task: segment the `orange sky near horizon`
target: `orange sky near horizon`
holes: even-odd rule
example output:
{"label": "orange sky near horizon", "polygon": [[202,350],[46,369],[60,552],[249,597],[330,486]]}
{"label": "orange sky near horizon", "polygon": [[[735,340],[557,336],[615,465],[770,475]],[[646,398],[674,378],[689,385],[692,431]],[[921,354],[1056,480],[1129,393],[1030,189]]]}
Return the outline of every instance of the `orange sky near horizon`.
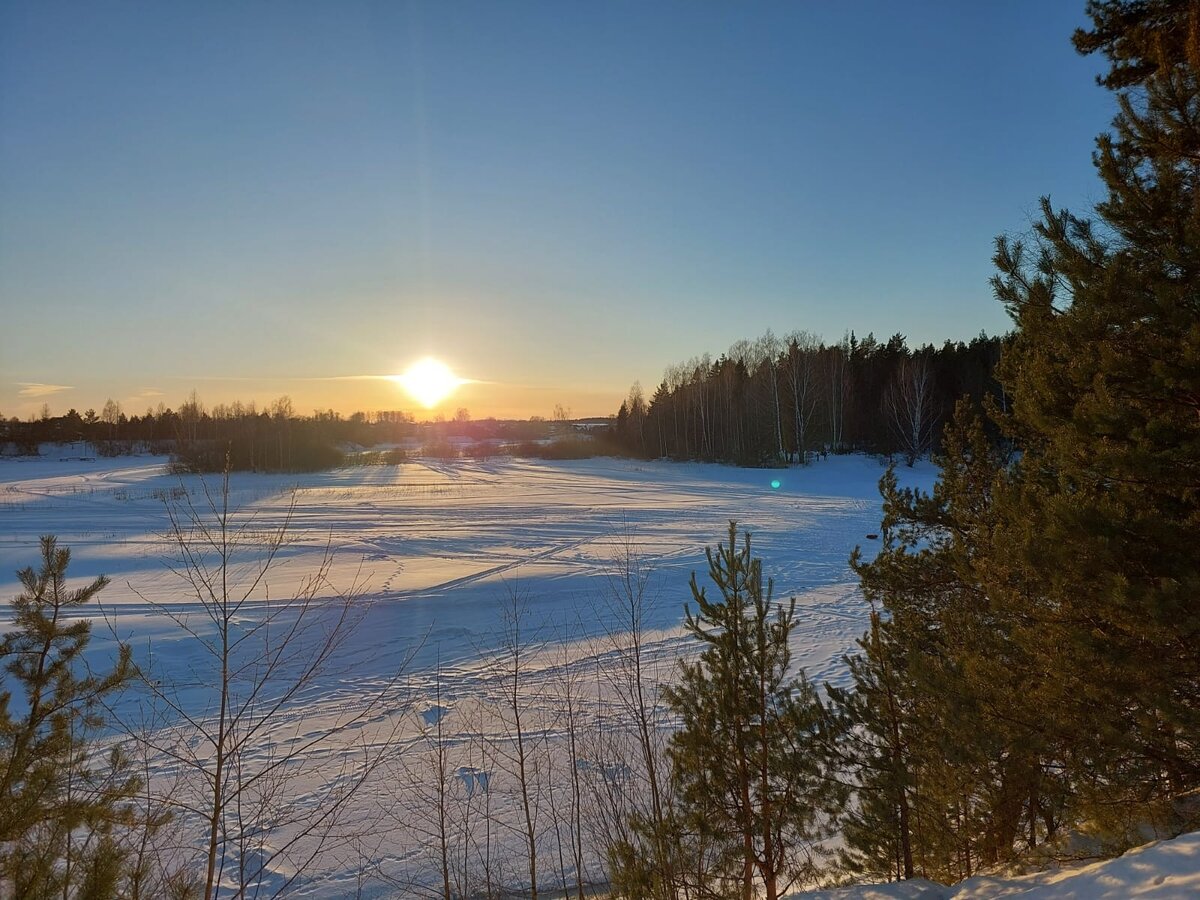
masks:
{"label": "orange sky near horizon", "polygon": [[0,383],[0,416],[26,419],[39,414],[45,403],[54,417],[73,408],[82,414],[89,408],[99,412],[111,397],[127,415],[141,415],[161,404],[176,410],[194,392],[207,409],[220,404],[253,403],[261,410],[283,395],[288,396],[297,415],[310,415],[316,410],[333,410],[346,417],[355,412],[406,411],[418,421],[433,420],[439,415],[451,419],[460,407],[468,410],[472,419],[527,419],[533,416],[552,417],[556,406],[561,404],[575,418],[614,415],[628,392],[628,387],[570,385],[555,387],[469,380],[436,405],[427,409],[411,397],[399,383],[384,376],[317,379],[273,378],[251,379],[210,378],[178,379],[152,387],[126,382],[100,380],[87,384]]}

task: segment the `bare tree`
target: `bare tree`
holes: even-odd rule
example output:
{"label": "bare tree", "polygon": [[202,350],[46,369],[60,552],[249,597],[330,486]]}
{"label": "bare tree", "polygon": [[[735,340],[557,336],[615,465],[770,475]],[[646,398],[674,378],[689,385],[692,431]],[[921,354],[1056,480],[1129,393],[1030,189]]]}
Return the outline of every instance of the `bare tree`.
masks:
{"label": "bare tree", "polygon": [[[448,725],[448,720],[461,719],[461,711],[444,691],[445,679],[439,647],[433,678],[432,699],[419,703],[413,711],[418,733],[405,744],[403,752],[394,754],[380,780],[382,789],[391,796],[385,812],[393,827],[388,836],[388,843],[421,850],[413,856],[414,869],[403,875],[391,872],[377,877],[408,896],[438,897],[442,900],[470,895],[469,877],[470,819],[474,784],[463,779],[468,768],[455,766],[455,757],[461,758],[464,741]],[[436,871],[434,881],[427,867],[431,858]]]}
{"label": "bare tree", "polygon": [[673,401],[670,405],[672,417],[672,446],[677,450],[682,446],[684,457],[690,457],[690,443],[686,423],[686,414],[682,428],[680,420],[680,413],[683,395],[682,390],[686,383],[686,369],[683,364],[666,366],[663,380]]}
{"label": "bare tree", "polygon": [[[421,845],[434,853],[440,882],[437,894],[444,900],[463,894],[460,883],[456,892],[452,884],[452,872],[455,837],[453,824],[454,812],[451,808],[454,775],[449,758],[449,739],[445,729],[445,720],[450,710],[443,703],[443,674],[439,650],[434,676],[433,704],[422,704],[417,713],[420,724],[420,742],[425,752],[421,754],[403,754],[396,761],[402,769],[387,780],[400,786],[394,793],[395,810],[391,815],[398,824],[408,825],[418,838]],[[407,885],[409,890],[415,890],[415,885]],[[416,762],[416,766],[410,765],[410,758]]]}
{"label": "bare tree", "polygon": [[807,463],[807,453],[812,427],[818,407],[819,399],[818,372],[818,354],[821,340],[808,332],[798,331],[787,335],[787,349],[783,364],[784,374],[791,396],[795,443],[798,460],[801,464]]}
{"label": "bare tree", "polygon": [[697,436],[694,452],[701,456],[712,456],[714,440],[713,434],[712,395],[710,376],[712,361],[708,353],[688,361],[685,365],[688,372],[687,383],[688,411],[693,421]]}
{"label": "bare tree", "polygon": [[652,634],[646,621],[655,603],[652,570],[639,550],[635,535],[626,527],[617,533],[607,565],[602,607],[606,613],[605,634],[593,654],[603,661],[597,681],[599,717],[589,738],[591,759],[588,768],[594,835],[619,880],[625,876],[615,870],[641,869],[638,893],[661,898],[692,897],[687,870],[695,843],[681,835],[674,808],[673,775],[667,750],[670,719],[661,690],[673,672],[676,659]]}
{"label": "bare tree", "polygon": [[773,435],[777,458],[782,459],[784,455],[782,416],[779,379],[779,363],[782,352],[782,344],[769,328],[754,344],[756,368],[761,372],[766,384],[768,399],[772,412],[773,424]]}
{"label": "bare tree", "polygon": [[[584,900],[585,871],[582,821],[583,799],[579,763],[581,728],[582,730],[581,687],[577,667],[573,662],[570,649],[564,644],[560,668],[559,691],[559,706],[565,719],[570,783],[568,826],[572,867],[575,875],[575,890],[579,900]],[[564,872],[564,897],[569,895]]]}
{"label": "bare tree", "polygon": [[[124,743],[137,754],[131,761],[139,774],[137,795],[133,800],[133,820],[122,836],[127,855],[128,884],[125,889],[130,900],[151,900],[162,897],[191,898],[198,894],[202,883],[196,870],[188,865],[188,852],[191,848],[184,824],[176,815],[169,799],[184,788],[181,772],[167,773],[157,771],[158,756],[152,751],[150,735],[168,723],[151,718],[134,724],[134,739]],[[157,712],[151,708],[148,712],[152,718]]]}
{"label": "bare tree", "polygon": [[[151,657],[141,669],[154,706],[173,723],[144,735],[143,740],[162,766],[179,772],[179,782],[165,799],[184,821],[204,825],[200,864],[205,900],[216,897],[231,883],[233,895],[277,896],[287,893],[323,853],[344,850],[369,823],[346,821],[349,804],[382,762],[397,736],[399,715],[385,715],[408,705],[400,679],[410,655],[379,686],[349,702],[329,704],[320,723],[308,720],[299,705],[335,666],[338,651],[362,614],[356,587],[337,592],[328,581],[333,552],[327,543],[316,569],[305,574],[294,591],[281,599],[270,598],[266,577],[278,564],[289,535],[294,498],[281,524],[269,528],[231,508],[228,472],[215,493],[201,480],[203,503],[197,507],[185,490],[181,502],[167,504],[175,572],[191,601],[182,603],[141,597],[153,611],[178,625],[193,661],[188,679]],[[348,736],[377,717],[384,721],[355,738]]]}
{"label": "bare tree", "polygon": [[196,390],[191,390],[188,398],[180,407],[178,412],[180,425],[180,432],[178,437],[185,442],[194,444],[198,438],[199,432],[199,424],[205,413],[205,408],[199,399]]}
{"label": "bare tree", "polygon": [[444,723],[446,710],[442,705],[442,672],[439,652],[436,674],[433,738],[435,751],[435,767],[434,772],[437,788],[437,836],[444,900],[451,900],[450,847],[448,798],[450,779]]}
{"label": "bare tree", "polygon": [[884,398],[884,410],[909,467],[917,460],[932,449],[937,421],[933,375],[927,358],[923,356],[901,358]]}
{"label": "bare tree", "polygon": [[100,418],[108,427],[108,436],[109,440],[115,440],[118,436],[118,428],[122,415],[122,410],[119,403],[109,398],[103,406]]}
{"label": "bare tree", "polygon": [[664,821],[665,781],[662,771],[665,761],[664,745],[659,732],[661,674],[646,653],[646,617],[650,582],[652,573],[638,551],[633,534],[626,527],[617,537],[606,569],[605,592],[609,615],[607,634],[611,663],[604,672],[604,677],[627,719],[635,728],[637,746],[648,789],[646,793],[654,823],[660,824]]}
{"label": "bare tree", "polygon": [[[466,824],[465,828],[467,836],[463,849],[463,871],[470,872],[473,862],[482,871],[484,894],[490,900],[497,895],[502,876],[494,856],[493,829],[494,824],[491,782],[495,761],[495,746],[485,735],[487,711],[483,705],[477,711],[478,719],[471,746],[470,764],[459,772],[467,791]],[[474,827],[474,816],[477,811],[482,816],[484,833],[481,847]]]}
{"label": "bare tree", "polygon": [[843,449],[845,438],[845,412],[850,393],[850,351],[848,338],[844,338],[842,342],[826,349],[825,356],[826,400],[832,449],[836,451]]}
{"label": "bare tree", "polygon": [[498,712],[506,738],[498,751],[516,782],[519,797],[521,837],[525,850],[531,900],[537,900],[539,889],[538,827],[541,812],[542,758],[542,733],[529,722],[534,713],[534,698],[529,695],[529,676],[530,656],[536,652],[537,633],[530,625],[525,599],[517,588],[510,585],[504,603],[500,646],[493,663],[501,686],[502,698]]}
{"label": "bare tree", "polygon": [[755,348],[747,339],[740,339],[732,344],[727,352],[727,363],[721,367],[719,386],[723,403],[722,417],[726,428],[723,438],[725,445],[723,449],[728,459],[742,459],[746,444],[746,425],[748,417],[747,407],[750,369],[755,365]]}

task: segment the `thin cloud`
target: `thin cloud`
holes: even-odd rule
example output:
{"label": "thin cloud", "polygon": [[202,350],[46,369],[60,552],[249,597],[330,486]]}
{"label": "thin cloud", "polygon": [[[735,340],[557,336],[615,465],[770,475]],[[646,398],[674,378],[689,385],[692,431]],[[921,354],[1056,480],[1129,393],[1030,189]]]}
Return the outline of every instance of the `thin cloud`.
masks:
{"label": "thin cloud", "polygon": [[17,394],[22,397],[33,398],[38,398],[51,396],[66,391],[73,390],[74,386],[69,386],[39,383],[22,382],[18,382],[20,389]]}
{"label": "thin cloud", "polygon": [[[329,382],[352,381],[397,381],[400,375],[396,374],[363,374],[359,375],[311,376],[201,376],[194,375],[166,376],[172,379],[196,382],[210,381],[219,382],[260,383],[267,382],[274,384],[282,382]],[[459,378],[460,384],[488,384],[493,383],[466,378]]]}
{"label": "thin cloud", "polygon": [[266,382],[312,382],[358,380],[387,380],[395,377],[388,375],[353,375],[331,376],[291,376],[287,375],[269,376],[236,376],[214,375],[169,375],[170,379],[198,382],[208,381],[219,382],[259,383]]}
{"label": "thin cloud", "polygon": [[143,388],[138,393],[131,395],[126,398],[125,402],[130,404],[139,403],[146,403],[148,404],[165,396],[165,393],[155,388]]}

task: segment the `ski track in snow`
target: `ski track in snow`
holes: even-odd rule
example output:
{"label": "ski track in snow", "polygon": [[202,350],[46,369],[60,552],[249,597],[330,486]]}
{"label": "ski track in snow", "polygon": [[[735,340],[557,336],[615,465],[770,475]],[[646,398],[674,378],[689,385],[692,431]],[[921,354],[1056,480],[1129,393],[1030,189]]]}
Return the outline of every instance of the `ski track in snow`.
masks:
{"label": "ski track in snow", "polygon": [[[690,645],[681,628],[691,572],[706,584],[705,548],[725,539],[729,519],[749,530],[779,599],[796,595],[799,624],[793,639],[794,660],[814,682],[845,682],[843,657],[866,627],[868,610],[846,561],[856,544],[871,552],[879,521],[878,462],[855,456],[831,458],[803,469],[747,470],[712,465],[600,460],[561,462],[432,460],[302,475],[233,474],[230,495],[247,544],[235,556],[235,574],[247,578],[272,531],[288,521],[289,539],[263,586],[271,598],[287,597],[333,548],[330,582],[338,591],[358,587],[357,626],[320,682],[297,695],[272,724],[262,755],[305,744],[332,723],[353,723],[340,740],[302,756],[313,804],[318,801],[322,779],[344,778],[356,749],[394,738],[411,756],[427,744],[427,728],[439,721],[454,752],[454,768],[484,774],[458,780],[462,792],[489,779],[498,803],[511,802],[502,774],[476,760],[474,736],[486,734],[502,748],[506,732],[497,710],[503,685],[492,664],[502,645],[506,597],[520,597],[531,647],[529,676],[521,688],[537,737],[554,743],[564,729],[551,690],[568,662],[583,678],[586,714],[620,719],[602,674],[616,652],[604,636],[615,627],[605,596],[613,555],[628,537],[651,573],[645,597],[646,657],[652,671],[667,674]],[[100,596],[108,621],[96,621],[88,662],[102,667],[113,653],[112,631],[132,643],[139,663],[152,663],[193,713],[202,717],[212,709],[212,680],[199,647],[159,610],[158,604],[203,630],[205,612],[165,564],[171,557],[165,501],[187,498],[201,510],[221,480],[168,474],[162,459],[142,458],[91,461],[0,460],[0,596],[9,599],[19,591],[14,570],[37,563],[37,536],[51,533],[72,550],[71,581],[77,585],[104,572],[113,582]],[[394,786],[370,783],[358,803],[410,812],[394,817],[369,855],[374,870],[411,873],[428,864],[428,854],[398,834],[421,815],[420,797],[395,795]],[[323,895],[356,889],[354,873],[335,858],[297,894]],[[382,691],[403,663],[404,709],[398,712],[371,705],[372,691]],[[904,483],[930,487],[935,471],[928,465],[898,471]],[[253,624],[263,601],[260,594],[240,613],[238,625]],[[591,777],[621,778],[601,760],[590,764]]]}

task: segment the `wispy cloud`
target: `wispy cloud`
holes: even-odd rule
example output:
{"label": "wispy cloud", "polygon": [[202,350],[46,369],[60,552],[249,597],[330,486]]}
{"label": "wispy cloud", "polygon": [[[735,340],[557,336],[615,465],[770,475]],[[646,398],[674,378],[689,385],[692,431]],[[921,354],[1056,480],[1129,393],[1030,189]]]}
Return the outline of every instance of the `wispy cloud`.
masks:
{"label": "wispy cloud", "polygon": [[[220,376],[198,375],[166,376],[172,380],[226,382],[260,383],[267,382],[274,384],[285,382],[333,382],[356,381],[388,381],[395,382],[403,377],[399,374],[359,374],[353,375],[319,376]],[[458,378],[459,384],[489,384],[496,383],[468,378]]]}
{"label": "wispy cloud", "polygon": [[151,400],[165,396],[164,392],[155,388],[142,388],[137,393],[130,395],[129,400]]}
{"label": "wispy cloud", "polygon": [[269,382],[273,383],[284,382],[316,382],[339,381],[390,380],[396,376],[390,375],[366,375],[314,376],[291,376],[287,375],[269,376],[234,376],[212,375],[172,375],[167,377],[172,379],[199,382],[206,381],[256,383]]}
{"label": "wispy cloud", "polygon": [[22,382],[18,382],[19,390],[18,395],[22,397],[33,398],[38,398],[51,396],[65,391],[74,390],[73,386],[69,386],[39,383]]}

